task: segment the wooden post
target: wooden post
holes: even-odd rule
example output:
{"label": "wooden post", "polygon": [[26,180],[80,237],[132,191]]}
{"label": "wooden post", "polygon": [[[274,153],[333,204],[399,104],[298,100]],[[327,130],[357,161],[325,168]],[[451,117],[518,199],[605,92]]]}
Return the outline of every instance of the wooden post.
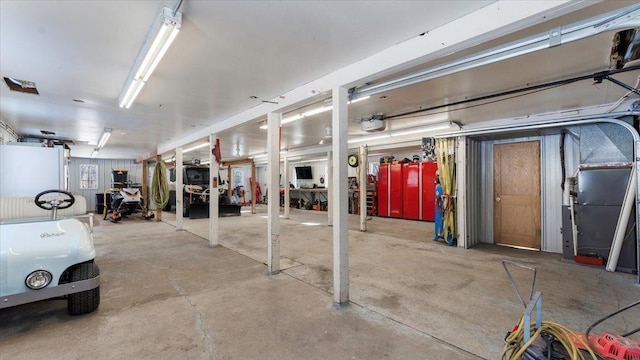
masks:
{"label": "wooden post", "polygon": [[[163,210],[162,208],[158,208],[157,210],[156,208],[156,221],[162,221],[162,214]],[[156,155],[156,165],[157,167],[157,163],[163,161],[161,155]]]}
{"label": "wooden post", "polygon": [[148,215],[147,214],[149,201],[148,200],[148,180],[147,182],[148,174],[148,164],[146,159],[142,161],[142,188],[143,204],[142,202],[143,211],[145,212],[144,216]]}

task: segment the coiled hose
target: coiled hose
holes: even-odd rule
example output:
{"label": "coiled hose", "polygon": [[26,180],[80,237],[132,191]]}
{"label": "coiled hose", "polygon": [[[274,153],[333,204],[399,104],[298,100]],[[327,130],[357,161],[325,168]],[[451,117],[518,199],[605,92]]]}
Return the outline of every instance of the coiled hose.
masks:
{"label": "coiled hose", "polygon": [[169,183],[167,177],[167,169],[163,161],[158,161],[155,166],[154,173],[152,178],[151,191],[151,198],[159,212],[166,206],[169,201]]}
{"label": "coiled hose", "polygon": [[[540,335],[544,333],[553,337],[567,352],[571,360],[586,360],[590,359],[594,360],[598,359],[587,343],[581,339],[574,333],[563,325],[553,322],[543,320],[540,329],[535,329],[535,324],[532,324],[531,331],[531,339],[527,342],[523,344],[524,336],[524,318],[522,315],[515,330],[509,334],[505,340],[505,346],[500,360],[509,360],[522,359],[526,351]],[[582,353],[572,340],[577,340],[586,350],[586,354]]]}

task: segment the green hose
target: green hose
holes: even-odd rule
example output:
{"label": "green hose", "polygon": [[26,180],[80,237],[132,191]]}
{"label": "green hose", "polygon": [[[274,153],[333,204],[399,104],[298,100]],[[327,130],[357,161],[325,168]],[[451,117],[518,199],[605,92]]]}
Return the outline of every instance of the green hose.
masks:
{"label": "green hose", "polygon": [[169,183],[167,177],[167,170],[165,165],[163,161],[158,161],[155,166],[154,173],[152,179],[151,194],[151,198],[156,207],[160,211],[165,207],[169,200],[170,189],[169,188]]}

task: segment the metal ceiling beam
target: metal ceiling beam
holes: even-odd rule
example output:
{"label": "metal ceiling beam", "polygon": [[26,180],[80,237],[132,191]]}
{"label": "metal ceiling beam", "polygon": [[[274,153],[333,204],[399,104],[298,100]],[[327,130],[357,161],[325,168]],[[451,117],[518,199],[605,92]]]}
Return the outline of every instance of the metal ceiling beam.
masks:
{"label": "metal ceiling beam", "polygon": [[437,78],[524,55],[568,43],[588,38],[606,32],[622,30],[636,27],[640,27],[640,4],[636,4],[561,27],[554,28],[547,32],[528,37],[456,60],[422,70],[384,82],[353,89],[350,95],[352,100],[385,92]]}

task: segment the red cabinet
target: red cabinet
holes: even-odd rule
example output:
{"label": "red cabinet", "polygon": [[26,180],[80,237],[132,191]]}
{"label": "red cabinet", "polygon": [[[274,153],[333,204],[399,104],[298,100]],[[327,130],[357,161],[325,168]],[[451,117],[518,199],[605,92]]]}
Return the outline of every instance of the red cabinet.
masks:
{"label": "red cabinet", "polygon": [[402,205],[403,195],[402,164],[381,164],[379,168],[378,179],[378,216],[403,218],[403,209]]}
{"label": "red cabinet", "polygon": [[435,220],[435,175],[438,165],[434,162],[422,162],[418,163],[394,164],[380,164],[378,178],[378,216],[431,221]]}

